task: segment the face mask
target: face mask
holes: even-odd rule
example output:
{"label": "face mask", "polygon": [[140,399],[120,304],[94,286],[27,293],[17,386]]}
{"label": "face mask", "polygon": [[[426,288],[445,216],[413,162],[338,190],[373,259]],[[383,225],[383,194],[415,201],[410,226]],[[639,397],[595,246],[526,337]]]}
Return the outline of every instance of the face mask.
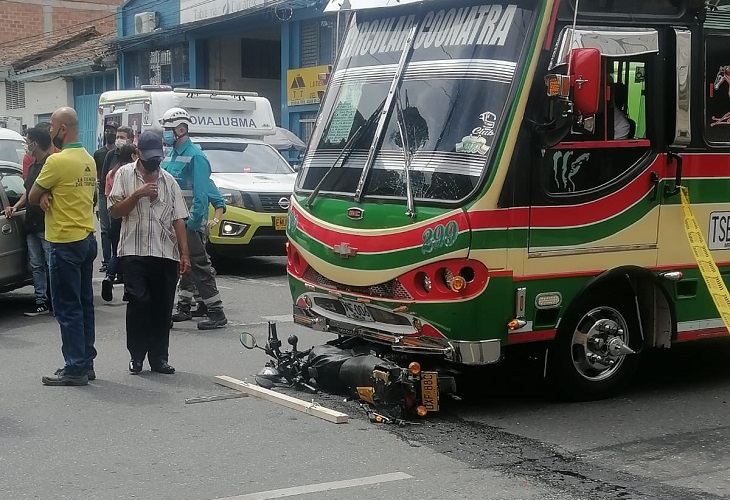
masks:
{"label": "face mask", "polygon": [[164,143],[168,146],[173,146],[176,138],[173,130],[166,130],[162,132],[164,133],[162,138]]}
{"label": "face mask", "polygon": [[157,157],[148,160],[144,160],[140,159],[140,161],[143,167],[148,173],[152,173],[159,169],[161,162],[161,158]]}
{"label": "face mask", "polygon": [[64,138],[63,137],[59,137],[60,132],[60,128],[59,130],[53,138],[52,141],[54,146],[58,149],[62,149],[63,147],[63,142]]}
{"label": "face mask", "polygon": [[105,137],[105,144],[110,144],[114,143],[116,138],[116,134],[112,133],[108,133]]}
{"label": "face mask", "polygon": [[127,141],[123,139],[116,139],[115,143],[115,147],[118,149],[120,149],[125,145],[127,144]]}

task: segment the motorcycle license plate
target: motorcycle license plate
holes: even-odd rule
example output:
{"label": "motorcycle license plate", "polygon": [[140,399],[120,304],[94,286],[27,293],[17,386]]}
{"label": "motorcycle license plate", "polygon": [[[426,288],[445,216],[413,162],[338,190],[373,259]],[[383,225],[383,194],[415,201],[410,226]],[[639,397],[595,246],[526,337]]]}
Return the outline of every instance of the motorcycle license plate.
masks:
{"label": "motorcycle license plate", "polygon": [[421,372],[421,397],[422,403],[428,412],[435,412],[439,411],[438,394],[438,374],[435,372]]}
{"label": "motorcycle license plate", "polygon": [[274,226],[275,230],[286,230],[287,224],[287,216],[275,216],[274,219]]}
{"label": "motorcycle license plate", "polygon": [[344,300],[340,300],[345,310],[345,313],[348,318],[360,321],[370,322],[374,322],[373,318],[365,305],[361,303]]}

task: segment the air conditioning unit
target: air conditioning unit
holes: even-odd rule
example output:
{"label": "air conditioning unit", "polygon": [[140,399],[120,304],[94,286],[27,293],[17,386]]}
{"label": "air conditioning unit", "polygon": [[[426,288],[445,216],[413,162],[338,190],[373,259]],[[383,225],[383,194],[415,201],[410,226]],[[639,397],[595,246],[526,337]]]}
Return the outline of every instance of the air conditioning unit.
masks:
{"label": "air conditioning unit", "polygon": [[157,12],[141,12],[134,15],[135,24],[135,35],[149,33],[153,31],[157,28],[158,21],[158,17]]}

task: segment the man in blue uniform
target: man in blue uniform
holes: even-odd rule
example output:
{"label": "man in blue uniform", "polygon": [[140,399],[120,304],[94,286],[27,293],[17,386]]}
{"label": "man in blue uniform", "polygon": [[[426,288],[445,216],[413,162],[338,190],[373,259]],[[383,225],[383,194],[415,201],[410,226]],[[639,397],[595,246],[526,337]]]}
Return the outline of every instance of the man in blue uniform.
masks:
{"label": "man in blue uniform", "polygon": [[[173,148],[160,166],[173,176],[180,186],[189,208],[190,216],[185,223],[191,264],[191,272],[180,280],[178,296],[189,296],[189,290],[197,288],[201,298],[207,309],[208,319],[197,323],[200,330],[210,330],[224,327],[228,321],[223,311],[222,301],[212,272],[210,259],[205,249],[207,226],[211,167],[206,157],[198,146],[192,143],[188,135],[189,126],[191,122],[189,114],[183,108],[173,108],[165,112],[161,120],[164,143]],[[178,301],[175,319],[191,315],[191,298],[186,301]]]}

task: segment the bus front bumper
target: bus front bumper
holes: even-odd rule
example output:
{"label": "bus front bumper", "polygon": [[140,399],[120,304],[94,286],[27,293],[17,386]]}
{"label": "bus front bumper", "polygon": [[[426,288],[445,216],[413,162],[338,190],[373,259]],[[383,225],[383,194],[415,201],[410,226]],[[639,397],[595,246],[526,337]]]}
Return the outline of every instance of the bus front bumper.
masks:
{"label": "bus front bumper", "polygon": [[422,335],[414,329],[380,323],[365,324],[353,321],[344,316],[327,311],[293,305],[293,317],[295,323],[315,330],[345,336],[358,337],[371,342],[388,345],[396,352],[440,357],[452,362],[465,365],[485,365],[497,363],[501,357],[501,344],[499,340],[463,341]]}

